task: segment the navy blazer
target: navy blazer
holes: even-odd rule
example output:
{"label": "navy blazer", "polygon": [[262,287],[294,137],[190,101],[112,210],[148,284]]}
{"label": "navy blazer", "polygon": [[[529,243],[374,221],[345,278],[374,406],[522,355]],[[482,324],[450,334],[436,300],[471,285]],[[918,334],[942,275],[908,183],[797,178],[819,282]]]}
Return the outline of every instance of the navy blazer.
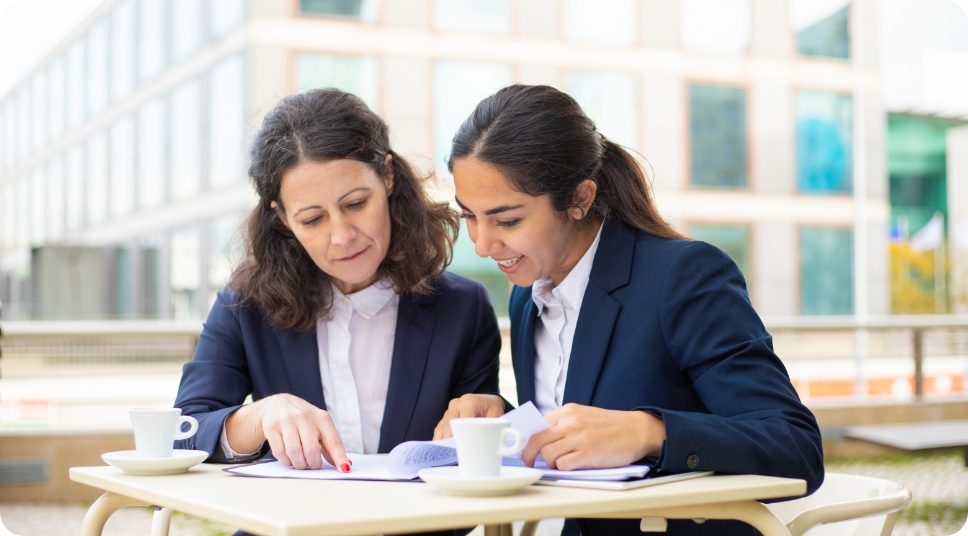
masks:
{"label": "navy blazer", "polygon": [[[821,437],[813,414],[801,403],[778,356],[773,351],[771,338],[751,305],[742,274],[727,254],[704,242],[660,238],[610,219],[603,229],[576,326],[562,402],[619,410],[646,410],[664,419],[667,438],[656,466],[666,472],[713,471],[720,473],[754,474],[805,479],[811,493],[820,486],[824,473]],[[520,404],[535,398],[535,320],[538,311],[529,288],[514,287],[510,304],[512,356]],[[582,534],[640,534],[637,520],[581,520]],[[712,522],[696,526],[687,521],[684,534],[757,534],[751,527],[734,522]]]}
{"label": "navy blazer", "polygon": [[[378,450],[384,454],[400,443],[411,440],[430,440],[451,399],[467,393],[498,394],[499,353],[501,342],[495,314],[483,284],[446,272],[435,281],[435,292],[427,295],[400,294],[388,391]],[[293,394],[325,410],[315,331],[304,332],[277,328],[270,324],[262,310],[244,302],[234,290],[228,288],[219,293],[202,332],[192,361],[185,364],[175,405],[199,421],[199,430],[192,438],[175,442],[175,448],[205,450],[211,454],[207,462],[228,463],[219,443],[224,420],[241,405],[248,394],[255,400],[281,393]],[[264,445],[262,455],[268,452],[268,445]]]}

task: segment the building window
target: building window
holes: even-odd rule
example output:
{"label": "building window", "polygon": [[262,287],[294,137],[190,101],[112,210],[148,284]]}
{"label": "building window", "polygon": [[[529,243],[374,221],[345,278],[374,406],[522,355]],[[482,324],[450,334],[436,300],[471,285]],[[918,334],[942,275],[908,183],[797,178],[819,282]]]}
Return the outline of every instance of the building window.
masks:
{"label": "building window", "polygon": [[233,30],[240,25],[244,18],[245,4],[244,0],[209,0],[209,33],[212,38],[220,37]]}
{"label": "building window", "polygon": [[107,105],[109,90],[108,80],[109,76],[108,65],[109,59],[108,32],[107,23],[104,19],[92,24],[87,40],[87,114],[94,114],[100,111]]}
{"label": "building window", "polygon": [[807,193],[848,193],[852,191],[852,101],[850,96],[830,92],[807,90],[800,90],[797,95],[797,145],[798,179],[799,191]]}
{"label": "building window", "polygon": [[189,81],[175,88],[171,95],[171,106],[169,128],[169,144],[170,148],[169,163],[171,182],[171,198],[176,200],[190,198],[201,190],[201,159],[200,86],[197,81]]}
{"label": "building window", "polygon": [[592,2],[585,0],[565,0],[563,4],[563,32],[565,39],[576,42],[617,45],[631,45],[636,43],[638,36],[639,13],[636,0],[599,0]]}
{"label": "building window", "polygon": [[14,197],[18,201],[14,204],[15,220],[15,230],[14,234],[16,247],[24,247],[29,245],[30,237],[30,217],[29,210],[30,206],[29,187],[29,176],[22,176],[18,179],[15,179],[16,189],[16,193]]}
{"label": "building window", "polygon": [[569,72],[567,76],[567,91],[577,101],[584,111],[594,122],[599,132],[615,142],[637,151],[639,145],[638,96],[636,77],[630,74],[618,73],[583,72]]}
{"label": "building window", "polygon": [[232,274],[241,259],[241,252],[237,249],[240,245],[235,239],[244,220],[244,215],[234,215],[214,219],[209,226],[209,272],[208,276],[209,292],[208,303],[209,309],[214,302],[217,293],[221,291],[229,281]]}
{"label": "building window", "polygon": [[9,165],[7,150],[7,138],[8,134],[6,128],[6,108],[5,103],[0,102],[0,176],[2,176],[6,171]]}
{"label": "building window", "polygon": [[849,59],[850,55],[850,0],[792,0],[790,7],[791,24],[796,34],[798,54],[806,56]]}
{"label": "building window", "polygon": [[744,89],[730,87],[689,85],[691,172],[691,185],[699,187],[730,188],[745,188],[747,184],[746,94]]}
{"label": "building window", "polygon": [[48,86],[47,75],[45,71],[41,71],[34,78],[32,82],[32,129],[32,147],[35,151],[41,149],[47,141],[47,100]]}
{"label": "building window", "polygon": [[84,218],[84,204],[85,160],[83,146],[78,145],[69,149],[65,159],[66,199],[73,200],[65,206],[65,220],[66,228],[70,231],[77,231],[83,226]]}
{"label": "building window", "polygon": [[244,167],[245,141],[244,73],[242,56],[236,56],[223,61],[214,67],[210,76],[209,99],[209,184],[210,188],[218,188],[244,181],[246,174]]}
{"label": "building window", "polygon": [[166,13],[165,0],[140,0],[139,6],[138,39],[139,44],[138,53],[138,73],[140,81],[145,82],[155,78],[163,70],[165,63],[165,43]]}
{"label": "building window", "polygon": [[15,187],[12,181],[9,181],[5,184],[0,184],[0,207],[2,207],[2,211],[0,211],[0,225],[2,225],[2,233],[0,233],[0,246],[4,249],[10,249],[14,247],[15,239],[16,218],[15,205],[14,203],[15,197],[14,191]]}
{"label": "building window", "polygon": [[852,314],[854,309],[853,296],[853,236],[851,230],[830,228],[801,228],[800,236],[801,314],[813,315]]}
{"label": "building window", "polygon": [[511,0],[435,0],[434,23],[437,28],[443,30],[481,32],[504,34],[510,33],[512,27]]}
{"label": "building window", "polygon": [[344,56],[310,53],[300,53],[297,59],[297,92],[320,88],[336,88],[353,94],[359,97],[374,111],[378,109],[378,66],[376,58],[369,56]]}
{"label": "building window", "polygon": [[173,318],[177,320],[182,320],[200,318],[197,302],[201,271],[201,241],[200,230],[197,224],[174,230],[171,235],[170,248],[170,274],[171,302]]}
{"label": "building window", "polygon": [[58,155],[50,160],[47,173],[48,183],[47,183],[49,195],[47,201],[47,233],[49,239],[58,240],[63,236],[65,225],[65,169],[63,156]]}
{"label": "building window", "polygon": [[135,7],[134,0],[122,0],[116,4],[111,15],[111,100],[118,100],[128,95],[134,89],[135,65]]}
{"label": "building window", "polygon": [[171,12],[171,29],[170,46],[171,60],[176,61],[185,59],[200,47],[202,38],[201,11],[201,0],[171,0],[170,6]]}
{"label": "building window", "polygon": [[0,143],[0,150],[3,154],[4,167],[9,170],[13,169],[14,165],[18,162],[16,142],[17,136],[16,119],[16,102],[14,98],[9,98],[3,106],[3,121],[0,127],[3,132],[3,139]]}
{"label": "building window", "polygon": [[108,142],[106,133],[102,131],[93,135],[87,142],[85,187],[86,201],[86,223],[91,226],[104,222],[107,217],[108,193]]}
{"label": "building window", "polygon": [[85,67],[86,41],[78,40],[71,45],[66,54],[67,66],[67,87],[71,88],[66,94],[66,127],[70,129],[79,126],[84,120],[86,113],[85,84]]}
{"label": "building window", "polygon": [[25,86],[18,92],[17,103],[17,123],[18,133],[17,137],[18,153],[18,160],[22,162],[26,159],[30,152],[31,144],[31,97],[32,97],[29,86]]}
{"label": "building window", "polygon": [[158,99],[145,104],[138,113],[137,154],[137,187],[138,207],[143,208],[148,208],[160,205],[164,201],[166,188],[165,181],[165,145],[166,133],[164,101]]}
{"label": "building window", "polygon": [[692,238],[706,242],[719,248],[729,255],[737,265],[746,279],[748,287],[751,274],[749,232],[748,228],[744,226],[715,225],[705,225],[700,224],[691,226]]}
{"label": "building window", "polygon": [[64,132],[65,122],[65,81],[65,61],[63,57],[58,57],[52,61],[48,70],[49,97],[48,112],[48,129],[49,139],[54,140],[58,139]]}
{"label": "building window", "polygon": [[681,0],[679,18],[680,40],[682,47],[689,51],[707,53],[742,54],[747,52],[750,44],[751,28],[751,0]]}
{"label": "building window", "polygon": [[111,127],[110,137],[111,149],[110,156],[111,160],[110,177],[110,212],[113,217],[119,217],[129,214],[134,208],[135,141],[134,136],[134,123],[132,117],[128,116],[117,120]]}
{"label": "building window", "polygon": [[438,61],[434,68],[434,164],[441,176],[449,176],[446,163],[450,153],[453,138],[460,126],[468,117],[481,100],[511,83],[512,77],[511,69],[508,65],[491,63],[454,61]]}
{"label": "building window", "polygon": [[376,0],[300,0],[300,10],[302,14],[325,15],[331,15],[357,18],[363,21],[370,22],[376,19],[377,5]]}
{"label": "building window", "polygon": [[46,174],[44,167],[38,167],[31,172],[29,185],[30,195],[29,201],[30,207],[30,242],[32,246],[38,246],[44,243],[46,236],[46,216],[45,209],[47,205]]}

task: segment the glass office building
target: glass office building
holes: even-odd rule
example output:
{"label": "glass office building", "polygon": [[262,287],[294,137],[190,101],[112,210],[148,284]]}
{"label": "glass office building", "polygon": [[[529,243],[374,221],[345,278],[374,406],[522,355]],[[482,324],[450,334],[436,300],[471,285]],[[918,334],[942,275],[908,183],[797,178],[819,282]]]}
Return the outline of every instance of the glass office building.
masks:
{"label": "glass office building", "polygon": [[[821,10],[810,0],[597,0],[300,0],[108,0],[8,94],[0,96],[0,293],[6,318],[201,318],[238,261],[238,225],[256,201],[246,175],[246,146],[262,117],[281,96],[315,87],[338,87],[357,94],[389,122],[395,148],[427,172],[434,172],[433,189],[442,199],[453,197],[445,162],[453,134],[479,100],[510,83],[549,84],[571,93],[605,134],[644,157],[662,213],[684,232],[722,247],[744,271],[755,307],[764,315],[854,313],[855,284],[869,285],[869,313],[889,313],[887,236],[891,212],[885,166],[884,113],[875,89],[858,102],[857,71],[876,80],[877,62],[855,65],[855,24],[875,25],[873,2],[824,2]],[[507,311],[507,282],[492,260],[478,258],[463,231],[451,269],[486,282],[498,313]],[[856,169],[863,169],[867,231],[862,245],[854,242]],[[855,277],[853,257],[864,250],[870,270],[862,282]],[[866,130],[866,145],[854,144],[858,123]],[[866,58],[876,56],[876,40],[866,41]]]}

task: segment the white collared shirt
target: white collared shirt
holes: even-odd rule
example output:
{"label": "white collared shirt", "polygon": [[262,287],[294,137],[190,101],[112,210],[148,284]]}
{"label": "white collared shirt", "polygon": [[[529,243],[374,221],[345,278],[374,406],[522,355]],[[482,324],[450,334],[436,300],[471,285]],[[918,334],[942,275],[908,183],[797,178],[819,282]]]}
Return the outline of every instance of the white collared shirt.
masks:
{"label": "white collared shirt", "polygon": [[[316,328],[320,373],[324,399],[347,453],[377,454],[389,382],[399,302],[399,297],[388,280],[384,280],[347,296],[333,286],[333,299],[329,319],[318,318]],[[232,461],[251,457],[256,454],[238,454],[231,449],[223,426],[220,444],[227,458]]]}
{"label": "white collared shirt", "polygon": [[572,345],[579,314],[601,234],[601,226],[595,239],[583,256],[559,285],[555,287],[549,276],[536,281],[532,287],[532,298],[538,309],[538,317],[535,322],[535,404],[542,415],[546,415],[561,407],[564,393]]}

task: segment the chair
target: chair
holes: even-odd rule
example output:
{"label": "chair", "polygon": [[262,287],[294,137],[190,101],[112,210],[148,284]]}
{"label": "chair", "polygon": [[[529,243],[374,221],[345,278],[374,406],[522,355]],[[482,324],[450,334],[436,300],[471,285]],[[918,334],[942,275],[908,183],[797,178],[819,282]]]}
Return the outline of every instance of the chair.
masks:
{"label": "chair", "polygon": [[793,536],[800,536],[810,530],[810,536],[889,536],[892,532],[898,511],[908,506],[913,499],[909,489],[898,483],[878,478],[834,473],[827,473],[820,489],[808,497],[783,502],[767,504],[767,508],[785,523]]}

